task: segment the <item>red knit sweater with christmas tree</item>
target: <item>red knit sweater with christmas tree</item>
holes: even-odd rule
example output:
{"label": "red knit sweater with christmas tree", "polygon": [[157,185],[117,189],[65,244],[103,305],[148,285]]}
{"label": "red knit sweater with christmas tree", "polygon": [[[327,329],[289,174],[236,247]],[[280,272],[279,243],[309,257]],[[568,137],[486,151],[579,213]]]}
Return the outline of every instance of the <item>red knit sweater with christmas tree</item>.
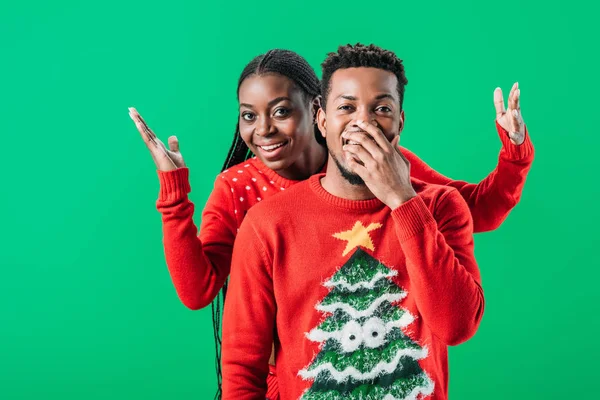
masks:
{"label": "red knit sweater with christmas tree", "polygon": [[[255,158],[229,169],[218,176],[203,212],[200,233],[193,220],[194,206],[187,196],[190,190],[187,167],[168,172],[159,171],[160,191],[157,207],[162,214],[164,249],[168,268],[179,298],[188,308],[197,309],[208,306],[216,296],[229,274],[232,250],[237,231],[247,211],[260,201],[282,192],[298,182],[282,178]],[[473,217],[475,232],[489,231],[498,227],[518,202],[534,156],[533,147],[527,134],[524,143],[518,146],[511,144],[507,132],[495,123],[502,145],[497,168],[478,184],[472,184],[462,181],[452,180],[438,173],[405,148],[400,148],[411,164],[411,176],[426,182],[455,187],[467,202]]]}
{"label": "red knit sweater with christmas tree", "polygon": [[281,399],[320,399],[324,398],[383,399],[447,398],[448,374],[447,346],[464,342],[474,334],[483,315],[484,301],[479,272],[473,253],[473,225],[469,207],[456,189],[412,180],[417,196],[392,211],[377,199],[354,201],[332,196],[321,185],[322,174],[314,177],[251,209],[241,226],[234,248],[230,280],[223,321],[223,400],[264,399],[267,389],[268,360],[275,340],[276,368]]}

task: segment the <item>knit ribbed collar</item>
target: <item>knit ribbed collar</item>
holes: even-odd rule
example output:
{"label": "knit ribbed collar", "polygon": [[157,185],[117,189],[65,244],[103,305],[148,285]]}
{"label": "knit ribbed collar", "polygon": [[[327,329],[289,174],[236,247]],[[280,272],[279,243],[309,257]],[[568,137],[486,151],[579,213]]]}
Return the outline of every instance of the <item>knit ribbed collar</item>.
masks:
{"label": "knit ribbed collar", "polygon": [[[281,176],[271,169],[262,163],[255,155],[252,159],[252,163],[254,163],[257,169],[271,181],[276,185],[278,185],[284,188],[288,188],[294,184],[302,181],[300,180],[294,180],[285,178]],[[324,173],[327,166],[327,161],[325,164],[319,173]]]}
{"label": "knit ribbed collar", "polygon": [[312,175],[309,179],[309,185],[311,189],[319,198],[337,208],[341,208],[350,211],[360,212],[379,211],[386,205],[376,198],[365,200],[353,200],[341,198],[333,195],[324,189],[321,183],[321,179],[326,175],[323,173]]}

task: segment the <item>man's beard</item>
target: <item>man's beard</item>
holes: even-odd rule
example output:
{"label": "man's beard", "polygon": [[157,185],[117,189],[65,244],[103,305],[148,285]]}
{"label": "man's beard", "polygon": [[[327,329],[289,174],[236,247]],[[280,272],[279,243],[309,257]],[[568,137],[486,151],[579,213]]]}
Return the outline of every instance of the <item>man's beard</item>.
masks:
{"label": "man's beard", "polygon": [[357,174],[350,171],[342,165],[339,161],[331,151],[329,151],[330,156],[331,156],[335,163],[343,178],[347,180],[350,184],[360,186],[358,185],[364,186],[365,184],[364,180]]}

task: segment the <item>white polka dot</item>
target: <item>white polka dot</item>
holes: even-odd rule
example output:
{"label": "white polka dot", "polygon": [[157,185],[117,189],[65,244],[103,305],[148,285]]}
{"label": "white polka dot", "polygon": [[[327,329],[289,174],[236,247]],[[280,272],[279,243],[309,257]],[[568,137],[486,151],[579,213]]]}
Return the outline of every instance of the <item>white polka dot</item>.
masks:
{"label": "white polka dot", "polygon": [[243,202],[244,200],[244,198],[242,197],[240,197],[240,202]]}
{"label": "white polka dot", "polygon": [[238,170],[237,172],[241,174],[242,172],[243,174],[243,170]]}
{"label": "white polka dot", "polygon": [[243,166],[246,168],[249,167],[249,164],[247,164]]}
{"label": "white polka dot", "polygon": [[237,232],[239,232],[239,228],[238,227]]}
{"label": "white polka dot", "polygon": [[253,159],[256,159],[258,157],[254,156]]}
{"label": "white polka dot", "polygon": [[286,189],[282,187],[281,188],[282,191]]}
{"label": "white polka dot", "polygon": [[267,190],[266,186],[263,186],[262,190],[264,191],[268,191]]}
{"label": "white polka dot", "polygon": [[232,187],[231,190],[232,194],[234,191],[234,189]]}
{"label": "white polka dot", "polygon": [[255,182],[258,180],[256,178],[252,178],[252,181]]}
{"label": "white polka dot", "polygon": [[252,188],[249,186],[244,187],[247,189],[245,190],[249,190]]}
{"label": "white polka dot", "polygon": [[238,179],[237,178],[233,178],[232,181],[237,182]]}
{"label": "white polka dot", "polygon": [[271,185],[272,184],[276,183],[274,181],[270,181]]}
{"label": "white polka dot", "polygon": [[227,169],[222,172],[225,173],[226,173],[230,170],[228,169]]}
{"label": "white polka dot", "polygon": [[261,171],[257,171],[261,174],[264,172]]}
{"label": "white polka dot", "polygon": [[237,214],[237,210],[234,210],[234,214]]}
{"label": "white polka dot", "polygon": [[257,201],[261,201],[262,199],[259,197],[257,197]]}

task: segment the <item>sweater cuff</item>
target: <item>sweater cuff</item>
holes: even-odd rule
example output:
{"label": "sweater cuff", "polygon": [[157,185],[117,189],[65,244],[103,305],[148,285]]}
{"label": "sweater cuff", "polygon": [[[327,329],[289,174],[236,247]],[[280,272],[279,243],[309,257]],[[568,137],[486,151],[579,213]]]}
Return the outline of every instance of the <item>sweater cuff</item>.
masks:
{"label": "sweater cuff", "polygon": [[496,125],[502,144],[503,148],[509,159],[517,161],[527,158],[533,155],[534,150],[528,133],[527,126],[525,126],[525,135],[524,142],[519,145],[514,145],[511,141],[507,131],[501,127],[496,119]]}
{"label": "sweater cuff", "polygon": [[160,184],[159,201],[164,201],[182,198],[186,196],[191,190],[189,182],[189,169],[185,167],[179,168],[169,171],[157,171]]}
{"label": "sweater cuff", "polygon": [[426,205],[421,196],[418,195],[393,210],[391,214],[396,226],[396,230],[400,243],[424,231],[425,227],[430,224],[435,223],[435,220],[433,216]]}

